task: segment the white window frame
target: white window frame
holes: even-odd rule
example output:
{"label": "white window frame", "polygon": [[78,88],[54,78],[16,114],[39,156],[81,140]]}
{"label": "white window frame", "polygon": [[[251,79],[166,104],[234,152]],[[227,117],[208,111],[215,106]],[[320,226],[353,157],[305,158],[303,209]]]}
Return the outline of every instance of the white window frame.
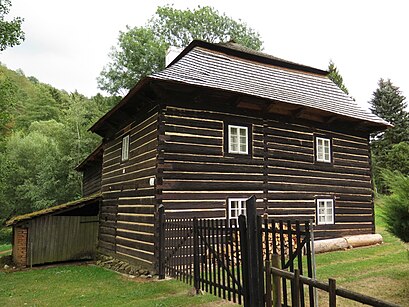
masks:
{"label": "white window frame", "polygon": [[129,134],[122,138],[122,144],[121,157],[121,161],[127,161],[129,158],[129,143],[130,139],[129,138]]}
{"label": "white window frame", "polygon": [[[331,147],[331,139],[327,138],[320,137],[316,137],[316,161],[318,162],[322,162],[331,163],[332,148]],[[321,155],[319,155],[319,147],[321,147],[319,144],[319,141],[322,141],[322,147]],[[326,157],[325,150],[327,147],[328,149],[328,157]]]}
{"label": "white window frame", "polygon": [[[317,212],[316,217],[317,215],[317,225],[323,225],[334,224],[334,200],[329,198],[330,199],[321,198],[320,199],[316,199],[316,208]],[[329,215],[328,212],[329,207],[331,209],[331,213]],[[320,213],[320,209],[324,209],[324,213]],[[320,221],[320,217],[323,217],[323,221]]]}
{"label": "white window frame", "polygon": [[[228,201],[228,219],[229,221],[233,219],[235,219],[237,222],[238,220],[239,215],[243,214],[246,215],[246,201],[249,199],[247,198],[229,198]],[[237,202],[238,205],[237,208],[232,209],[232,202]],[[236,216],[232,217],[232,210],[235,210],[236,212]]]}
{"label": "white window frame", "polygon": [[[237,154],[248,154],[249,150],[249,128],[245,126],[229,125],[228,126],[228,153]],[[232,129],[237,129],[238,133],[237,138],[238,143],[237,144],[237,150],[232,150],[231,146],[232,140],[231,138],[232,134]],[[242,141],[241,143],[240,131],[244,129],[246,137],[245,142],[245,152],[241,150]]]}

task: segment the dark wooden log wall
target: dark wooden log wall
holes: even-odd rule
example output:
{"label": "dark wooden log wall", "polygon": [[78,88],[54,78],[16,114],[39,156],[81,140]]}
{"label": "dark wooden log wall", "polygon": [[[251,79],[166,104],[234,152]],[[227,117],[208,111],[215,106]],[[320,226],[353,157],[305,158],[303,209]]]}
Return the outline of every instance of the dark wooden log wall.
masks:
{"label": "dark wooden log wall", "polygon": [[[335,198],[335,225],[317,225],[315,235],[319,238],[368,233],[373,233],[374,227],[373,204],[368,140],[367,136],[321,129],[311,126],[288,123],[282,121],[228,114],[222,112],[197,110],[167,106],[163,111],[164,131],[161,137],[164,143],[163,164],[163,183],[158,188],[162,191],[161,200],[165,207],[167,217],[191,217],[196,216],[214,218],[226,217],[227,198],[232,197],[246,197],[256,194],[259,212],[267,211],[270,217],[279,218],[306,218],[315,220],[316,210],[315,198]],[[224,154],[223,138],[224,134],[224,122],[252,126],[252,157],[241,156],[231,157]],[[332,138],[333,164],[319,163],[314,161],[314,135]]]}
{"label": "dark wooden log wall", "polygon": [[[229,120],[236,124],[242,122],[249,124],[262,129],[262,119],[242,117],[233,115],[171,107],[167,107],[163,110],[164,122],[164,136],[163,173],[162,200],[167,218],[178,217],[188,217],[199,216],[205,218],[222,218],[226,216],[226,202],[228,197],[246,197],[253,194],[257,196],[259,202],[263,202],[263,157],[242,157],[224,156],[223,148],[224,120]],[[263,145],[255,144],[254,149],[263,149]]]}
{"label": "dark wooden log wall", "polygon": [[[158,138],[157,132],[158,128],[158,114],[156,113],[147,115],[145,119],[134,123],[119,132],[113,140],[107,142],[104,147],[103,162],[102,184],[103,202],[100,217],[99,248],[102,252],[114,254],[127,260],[151,266],[154,260],[154,233],[155,191],[149,180],[156,175],[156,162]],[[130,145],[129,160],[122,162],[121,157],[122,137],[128,134],[130,135]]]}
{"label": "dark wooden log wall", "polygon": [[101,189],[102,166],[102,160],[98,163],[97,161],[93,163],[86,167],[83,171],[83,195],[84,197],[99,192]]}

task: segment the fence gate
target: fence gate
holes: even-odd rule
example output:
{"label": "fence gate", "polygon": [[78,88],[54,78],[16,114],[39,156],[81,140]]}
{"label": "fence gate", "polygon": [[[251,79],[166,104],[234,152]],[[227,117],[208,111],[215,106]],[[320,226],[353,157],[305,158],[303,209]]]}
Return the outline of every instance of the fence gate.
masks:
{"label": "fence gate", "polygon": [[[312,278],[312,266],[310,244],[310,222],[273,220],[256,216],[255,197],[251,197],[247,202],[247,217],[241,215],[238,220],[216,219],[166,219],[162,206],[159,211],[159,278],[164,278],[165,273],[171,276],[194,286],[197,291],[202,290],[233,302],[250,306],[264,306],[266,298],[268,283],[264,284],[265,270],[264,264],[273,259],[273,254],[280,259],[281,269],[286,269],[293,273],[295,268]],[[282,290],[282,295],[285,300],[288,293],[292,293],[283,285]],[[303,269],[303,251],[307,257],[307,268]]]}
{"label": "fence gate", "polygon": [[239,237],[240,239],[239,229],[233,219],[229,224],[227,220],[194,219],[194,232],[197,239],[197,243],[198,257],[195,261],[197,264],[197,270],[195,276],[195,288],[208,292],[233,302],[242,303],[243,290],[242,279],[243,281],[242,258],[240,244]]}
{"label": "fence gate", "polygon": [[164,247],[160,253],[159,270],[161,277],[164,277],[164,272],[170,276],[192,285],[194,273],[193,228],[193,219],[166,219],[161,227],[163,228],[161,237]]}

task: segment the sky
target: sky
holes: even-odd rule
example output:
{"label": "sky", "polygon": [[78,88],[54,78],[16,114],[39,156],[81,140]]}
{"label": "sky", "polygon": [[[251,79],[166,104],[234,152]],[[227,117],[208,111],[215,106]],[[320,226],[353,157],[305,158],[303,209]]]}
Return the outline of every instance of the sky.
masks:
{"label": "sky", "polygon": [[233,1],[209,0],[170,1],[158,0],[143,1],[127,0],[106,1],[76,0],[66,1],[44,0],[31,1],[25,0],[12,0],[11,12],[7,17],[18,16],[25,18],[23,26],[27,39],[19,46],[7,49],[0,53],[0,62],[13,70],[20,69],[28,76],[33,76],[41,81],[68,92],[77,91],[88,96],[92,96],[99,92],[96,79],[102,69],[109,61],[108,53],[117,43],[119,32],[126,30],[126,26],[143,26],[155,12],[157,6],[170,4],[179,9],[193,8],[208,5],[237,20],[241,20],[260,33],[263,40],[264,52],[284,59],[319,68],[326,69],[330,60],[334,62],[343,77],[351,96],[365,108],[371,98],[380,78],[389,79],[409,98],[409,62],[408,58],[409,52],[408,32],[409,28],[409,4],[405,1],[368,1],[364,0],[322,1],[296,1],[292,0],[282,1],[271,0]]}

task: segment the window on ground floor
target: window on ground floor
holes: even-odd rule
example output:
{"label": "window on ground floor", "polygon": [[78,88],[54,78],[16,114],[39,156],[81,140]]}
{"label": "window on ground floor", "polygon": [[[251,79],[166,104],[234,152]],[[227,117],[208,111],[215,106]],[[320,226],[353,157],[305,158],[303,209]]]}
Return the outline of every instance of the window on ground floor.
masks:
{"label": "window on ground floor", "polygon": [[334,200],[332,199],[318,199],[316,200],[317,206],[317,225],[334,224]]}
{"label": "window on ground floor", "polygon": [[246,215],[246,204],[247,198],[229,198],[228,201],[228,219],[230,220],[232,219],[238,221],[238,218],[241,214]]}

